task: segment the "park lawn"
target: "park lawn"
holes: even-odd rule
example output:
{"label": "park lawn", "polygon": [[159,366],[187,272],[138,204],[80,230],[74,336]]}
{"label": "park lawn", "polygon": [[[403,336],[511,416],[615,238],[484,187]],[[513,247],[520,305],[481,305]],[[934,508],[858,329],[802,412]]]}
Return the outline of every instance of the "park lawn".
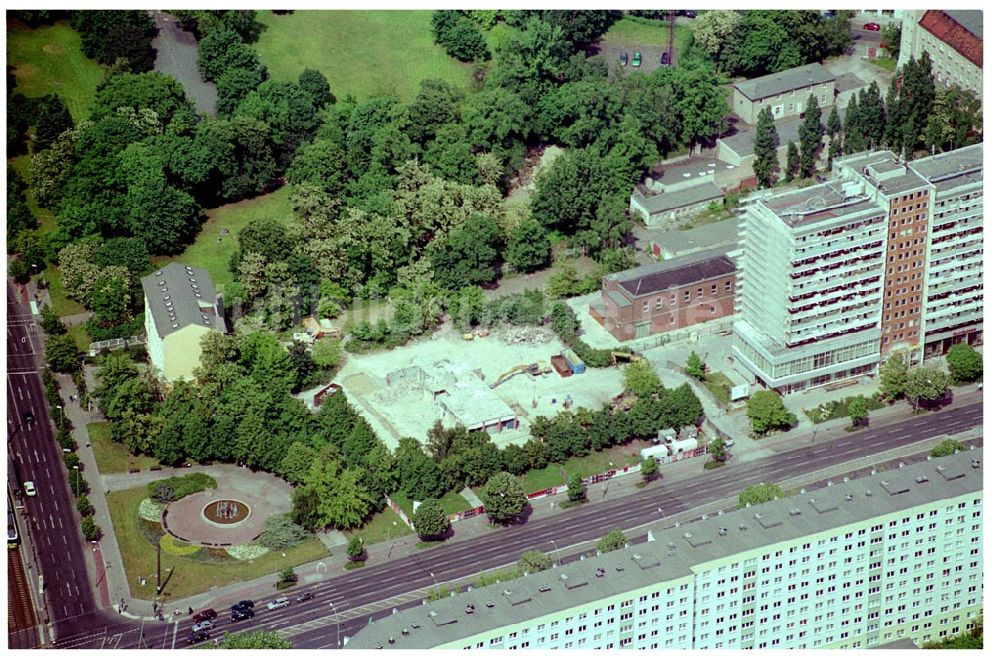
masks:
{"label": "park lawn", "polygon": [[51,302],[53,308],[59,316],[64,316],[80,314],[87,310],[83,305],[68,297],[61,283],[61,274],[59,268],[53,265],[49,265],[43,270],[41,275],[48,285],[48,291]]}
{"label": "park lawn", "polygon": [[[193,243],[181,254],[172,258],[158,257],[153,261],[159,266],[172,260],[205,269],[211,276],[217,291],[221,292],[224,285],[234,280],[229,268],[230,257],[238,248],[238,233],[252,221],[262,219],[283,220],[292,213],[289,199],[290,187],[286,186],[271,193],[229,204],[207,211],[207,220]],[[221,237],[219,231],[224,228],[229,233]]]}
{"label": "park lawn", "polygon": [[369,545],[392,539],[404,537],[413,533],[409,526],[394,513],[391,508],[386,507],[383,511],[375,514],[360,528],[343,532],[349,539],[360,535],[365,545]]}
{"label": "park lawn", "polygon": [[[168,599],[178,600],[231,584],[267,576],[276,581],[276,571],[286,567],[292,567],[324,557],[328,554],[327,548],[314,537],[304,543],[282,552],[274,551],[250,561],[231,560],[224,563],[201,562],[162,551],[162,570],[165,581],[164,592]],[[157,552],[155,547],[143,538],[138,526],[138,507],[148,490],[142,487],[109,493],[107,500],[132,596],[141,599],[152,599],[154,595]],[[146,578],[146,586],[139,585],[139,578]]]}
{"label": "park lawn", "polygon": [[75,123],[79,123],[86,118],[96,95],[97,87],[104,77],[104,70],[100,64],[85,57],[82,52],[80,35],[68,26],[68,22],[62,20],[54,25],[32,29],[15,20],[7,20],[7,65],[12,67],[17,83],[16,91],[28,97],[39,97],[52,93],[58,93],[67,105]]}
{"label": "park lawn", "polygon": [[713,396],[719,405],[725,407],[730,402],[731,390],[734,384],[724,373],[718,372],[707,374],[702,384]]}
{"label": "park lawn", "polygon": [[255,47],[273,79],[296,80],[305,68],[313,68],[323,73],[329,81],[332,93],[340,100],[351,94],[361,100],[386,95],[408,102],[417,95],[420,80],[435,78],[447,81],[466,91],[471,89],[472,67],[449,57],[441,46],[434,45],[431,29],[431,11],[296,11],[292,14],[276,15],[270,12],[258,12],[257,19],[267,26]]}
{"label": "park lawn", "polygon": [[[449,515],[472,508],[470,503],[458,493],[452,492],[447,494],[438,500],[446,515]],[[406,515],[412,519],[414,515],[413,500],[404,496],[400,490],[390,496]]]}
{"label": "park lawn", "polygon": [[92,422],[87,424],[88,435],[100,474],[105,475],[127,472],[129,464],[143,471],[148,471],[150,467],[158,465],[158,461],[154,458],[146,456],[132,456],[124,446],[114,443],[110,436],[110,422]]}
{"label": "park lawn", "polygon": [[78,349],[82,353],[87,353],[92,340],[91,335],[87,332],[85,324],[79,324],[67,327],[67,331],[74,340]]}

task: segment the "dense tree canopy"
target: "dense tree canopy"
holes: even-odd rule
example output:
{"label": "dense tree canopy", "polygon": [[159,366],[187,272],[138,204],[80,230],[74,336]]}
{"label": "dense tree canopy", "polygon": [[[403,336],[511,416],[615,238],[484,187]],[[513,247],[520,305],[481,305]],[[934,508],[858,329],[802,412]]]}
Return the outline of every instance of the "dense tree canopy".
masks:
{"label": "dense tree canopy", "polygon": [[152,69],[155,59],[155,51],[152,47],[152,41],[157,33],[154,20],[146,10],[81,10],[72,13],[71,26],[81,34],[83,50],[86,56],[106,65],[114,65],[119,58],[124,58],[130,71],[135,72],[144,72]]}

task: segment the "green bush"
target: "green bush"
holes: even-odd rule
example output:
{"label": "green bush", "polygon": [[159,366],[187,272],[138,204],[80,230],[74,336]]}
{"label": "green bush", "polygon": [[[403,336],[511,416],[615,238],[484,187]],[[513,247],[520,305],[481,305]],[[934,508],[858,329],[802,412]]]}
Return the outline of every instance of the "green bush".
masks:
{"label": "green bush", "polygon": [[98,541],[101,537],[101,532],[91,516],[86,516],[81,523],[81,530],[86,540],[91,541]]}
{"label": "green bush", "polygon": [[147,485],[149,497],[161,501],[175,501],[192,494],[211,488],[217,488],[217,483],[214,478],[204,473],[197,472],[178,477],[172,477],[151,482]]}
{"label": "green bush", "polygon": [[85,518],[93,514],[93,508],[87,497],[80,497],[76,503],[76,508],[80,515]]}

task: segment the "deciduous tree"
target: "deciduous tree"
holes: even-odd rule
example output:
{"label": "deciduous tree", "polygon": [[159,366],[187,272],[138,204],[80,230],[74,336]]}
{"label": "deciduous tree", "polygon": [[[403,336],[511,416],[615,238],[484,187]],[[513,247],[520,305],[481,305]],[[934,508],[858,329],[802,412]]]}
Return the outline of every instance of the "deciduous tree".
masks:
{"label": "deciduous tree", "polygon": [[952,378],[958,382],[977,381],[983,377],[983,356],[966,343],[961,343],[951,346],[947,354],[947,360]]}
{"label": "deciduous tree", "polygon": [[606,553],[618,550],[623,549],[627,546],[628,541],[624,533],[621,529],[616,528],[607,534],[598,541],[596,548],[599,553]]}
{"label": "deciduous tree", "polygon": [[527,505],[527,498],[523,488],[517,478],[506,472],[500,472],[489,479],[484,487],[483,496],[483,503],[485,511],[492,521],[503,523],[513,520],[520,516]]}
{"label": "deciduous tree", "polygon": [[784,497],[785,495],[778,484],[772,483],[762,483],[749,486],[742,491],[739,496],[739,501],[740,505],[753,505],[762,504],[772,500]]}
{"label": "deciduous tree", "polygon": [[948,375],[944,372],[924,367],[917,367],[907,377],[902,391],[914,410],[925,404],[934,404],[943,398],[947,392],[949,387]]}
{"label": "deciduous tree", "polygon": [[751,428],[755,434],[762,435],[770,431],[790,426],[795,422],[794,417],[785,407],[779,395],[771,390],[755,392],[750,398],[747,407],[747,415],[751,422]]}
{"label": "deciduous tree", "polygon": [[419,537],[424,541],[439,539],[448,531],[450,524],[448,518],[440,504],[436,499],[431,498],[420,503],[414,514],[414,528]]}
{"label": "deciduous tree", "polygon": [[881,368],[879,372],[880,378],[880,389],[883,396],[889,400],[894,400],[902,396],[904,393],[907,376],[907,368],[904,360],[901,354],[895,352],[886,362]]}

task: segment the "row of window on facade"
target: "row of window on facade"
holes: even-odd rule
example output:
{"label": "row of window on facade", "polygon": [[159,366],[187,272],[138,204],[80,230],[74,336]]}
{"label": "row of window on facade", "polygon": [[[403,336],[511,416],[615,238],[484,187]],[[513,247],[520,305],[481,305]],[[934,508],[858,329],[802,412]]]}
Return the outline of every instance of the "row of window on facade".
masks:
{"label": "row of window on facade", "polygon": [[[658,296],[655,300],[655,309],[659,310],[663,308],[663,298]],[[683,302],[687,303],[691,301],[690,289],[683,292]],[[724,292],[732,292],[732,282],[728,280],[724,284]],[[696,291],[696,299],[700,299],[704,298],[704,288],[698,288]],[[712,284],[710,291],[711,295],[718,295],[718,284]],[[650,302],[646,299],[643,303],[643,312],[650,312]],[[677,294],[671,294],[669,304],[672,305],[677,305]],[[712,312],[716,311],[713,306]]]}

